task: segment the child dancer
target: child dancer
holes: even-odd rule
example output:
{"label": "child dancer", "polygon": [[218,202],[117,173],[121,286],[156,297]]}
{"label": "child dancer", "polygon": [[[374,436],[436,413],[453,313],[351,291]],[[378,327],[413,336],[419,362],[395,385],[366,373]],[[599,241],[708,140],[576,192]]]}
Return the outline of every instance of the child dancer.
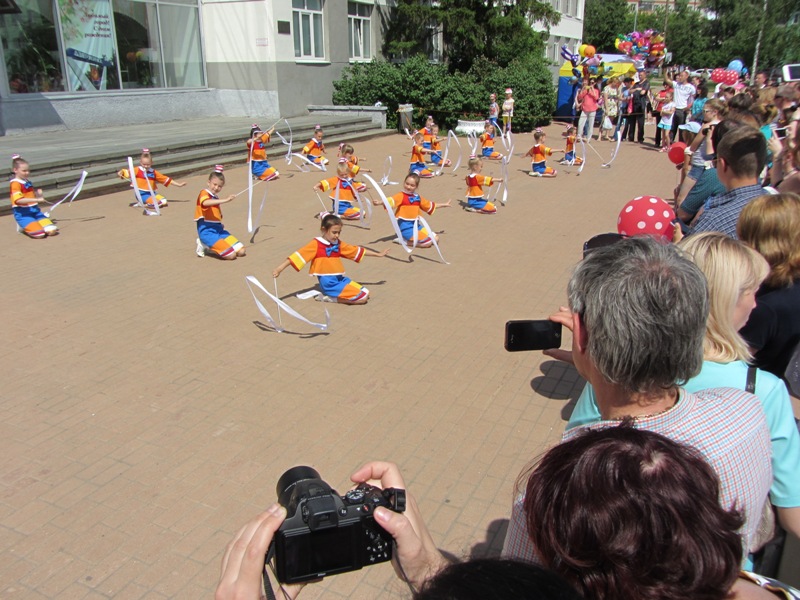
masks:
{"label": "child dancer", "polygon": [[[421,177],[413,173],[409,173],[403,183],[403,191],[388,198],[390,204],[394,210],[402,236],[409,246],[413,246],[414,225],[417,224],[417,246],[423,248],[430,247],[433,243],[430,232],[417,221],[420,209],[431,216],[437,207],[450,207],[450,200],[444,203],[438,204],[421,197],[416,191]],[[433,238],[438,242],[438,235],[434,233]]]}
{"label": "child dancer", "polygon": [[233,260],[246,255],[245,248],[239,240],[224,229],[220,205],[233,201],[236,196],[231,195],[224,199],[219,198],[219,194],[225,183],[222,165],[216,165],[213,172],[209,176],[206,188],[198,195],[194,219],[197,224],[198,237],[197,242],[197,256],[204,256],[206,248],[219,258],[226,260]]}
{"label": "child dancer", "polygon": [[275,128],[273,128],[266,132],[261,131],[258,125],[254,124],[251,129],[250,138],[247,142],[247,146],[249,150],[248,160],[251,164],[251,174],[256,177],[264,181],[270,181],[279,178],[279,172],[274,168],[270,166],[267,160],[266,147]]}
{"label": "child dancer", "polygon": [[13,214],[18,226],[18,230],[33,239],[40,239],[59,234],[58,227],[38,208],[38,202],[43,199],[42,189],[34,189],[33,184],[27,179],[30,175],[30,168],[29,163],[18,155],[12,155],[12,172],[14,176],[10,182],[10,198]]}
{"label": "child dancer", "polygon": [[496,100],[497,100],[496,94],[492,93],[490,96],[489,112],[488,119],[496,129],[498,131],[502,131],[498,123],[499,113],[500,110]]}
{"label": "child dancer", "polygon": [[412,150],[411,159],[409,167],[410,172],[418,174],[420,177],[427,178],[433,177],[434,173],[427,168],[425,163],[424,154],[432,154],[433,150],[424,148],[423,137],[423,132],[417,132],[413,135],[414,143]]}
{"label": "child dancer", "polygon": [[[158,183],[168,187],[173,184],[177,187],[184,187],[186,183],[175,180],[159,172],[152,167],[153,163],[151,154],[148,148],[143,148],[141,154],[139,164],[135,169],[134,177],[139,194],[143,203],[149,207],[154,207],[156,201],[159,207],[166,207],[168,203],[167,199],[163,196],[156,193]],[[130,180],[131,176],[128,169],[123,168],[117,173],[121,179]]]}
{"label": "child dancer", "polygon": [[513,92],[511,88],[507,88],[505,91],[505,99],[502,105],[503,132],[511,132],[511,126],[514,110],[514,103]]}
{"label": "child dancer", "polygon": [[432,149],[432,144],[434,120],[432,116],[428,114],[425,125],[420,131],[423,136],[423,147],[429,150]]}
{"label": "child dancer", "polygon": [[370,173],[372,170],[363,168],[358,164],[359,159],[354,153],[353,145],[342,143],[339,147],[338,155],[339,159],[345,159],[348,167],[348,176],[355,181],[352,182],[355,189],[359,192],[366,191],[367,187],[366,184],[354,180],[356,176],[358,172]]}
{"label": "child dancer", "polygon": [[342,220],[337,216],[329,214],[322,219],[321,228],[321,235],[291,255],[273,271],[273,277],[277,278],[283,270],[291,266],[298,272],[310,261],[310,275],[317,276],[323,296],[316,296],[320,300],[355,305],[366,304],[369,298],[370,291],[345,276],[341,258],[347,258],[359,263],[365,256],[382,257],[388,255],[389,249],[379,253],[362,247],[349,245],[339,239],[342,228]]}
{"label": "child dancer", "polygon": [[529,173],[530,176],[546,177],[555,177],[557,173],[555,169],[546,166],[546,157],[553,155],[553,150],[545,146],[546,134],[540,129],[535,129],[534,134],[535,145],[524,155],[532,157],[531,171]]}
{"label": "child dancer", "polygon": [[332,212],[335,212],[336,196],[337,188],[339,201],[338,212],[338,216],[347,220],[356,220],[360,219],[361,213],[360,209],[353,206],[353,202],[356,201],[353,181],[348,177],[349,169],[346,159],[341,159],[337,166],[337,177],[329,178],[321,181],[314,185],[313,189],[318,192],[322,192],[331,191],[329,196],[332,201]]}
{"label": "child dancer", "polygon": [[471,157],[468,162],[468,167],[471,173],[466,177],[467,191],[467,211],[485,214],[493,214],[497,212],[495,205],[487,200],[483,196],[483,186],[490,186],[496,182],[501,183],[503,179],[480,175],[483,165],[482,159],[478,157]]}
{"label": "child dancer", "polygon": [[502,159],[502,155],[498,152],[494,150],[494,135],[495,129],[493,124],[488,119],[485,123],[485,132],[478,137],[482,145],[482,157],[492,160],[498,160]]}
{"label": "child dancer", "polygon": [[662,143],[661,152],[668,152],[671,145],[671,132],[675,110],[675,104],[673,101],[673,92],[667,91],[664,99],[664,103],[661,110],[661,118],[657,128],[662,129]]}
{"label": "child dancer", "polygon": [[[432,154],[431,155],[431,161],[437,165],[441,165],[443,158],[441,150],[441,140],[438,136],[440,128],[435,123],[432,127],[433,135],[431,143]],[[444,166],[446,167],[451,165],[451,159],[444,159]]]}
{"label": "child dancer", "polygon": [[323,131],[320,125],[316,125],[314,135],[307,145],[303,147],[302,152],[309,161],[315,164],[324,166],[328,164],[329,160],[324,157],[325,148],[322,142],[323,135]]}
{"label": "child dancer", "polygon": [[575,156],[576,128],[574,125],[569,125],[565,131],[566,139],[565,157],[560,162],[560,164],[575,165],[580,165],[583,163],[583,159]]}

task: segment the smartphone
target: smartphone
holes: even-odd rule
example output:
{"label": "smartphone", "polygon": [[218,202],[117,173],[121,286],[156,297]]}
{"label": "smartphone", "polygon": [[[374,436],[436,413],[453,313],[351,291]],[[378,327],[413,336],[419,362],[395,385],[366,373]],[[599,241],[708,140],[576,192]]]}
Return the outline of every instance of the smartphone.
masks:
{"label": "smartphone", "polygon": [[788,82],[800,80],[800,64],[787,64],[782,67],[782,74],[784,82]]}
{"label": "smartphone", "polygon": [[559,348],[561,344],[562,325],[549,320],[516,320],[507,322],[505,328],[505,349],[510,352],[539,350]]}

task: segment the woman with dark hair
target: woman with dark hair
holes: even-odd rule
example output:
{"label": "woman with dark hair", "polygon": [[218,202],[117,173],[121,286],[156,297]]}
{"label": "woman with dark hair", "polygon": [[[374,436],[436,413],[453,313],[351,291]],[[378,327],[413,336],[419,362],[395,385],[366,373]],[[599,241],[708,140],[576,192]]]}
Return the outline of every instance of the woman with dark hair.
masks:
{"label": "woman with dark hair", "polygon": [[413,600],[517,600],[582,600],[581,596],[560,577],[538,565],[510,559],[474,559],[466,562],[452,564],[441,571],[423,585],[420,591],[413,595]]}
{"label": "woman with dark hair", "polygon": [[743,551],[738,531],[743,521],[736,509],[724,510],[719,503],[719,479],[698,451],[651,432],[633,428],[628,420],[622,426],[586,432],[549,450],[527,478],[524,506],[528,530],[540,563],[575,585],[585,598],[595,600],[721,600],[731,598],[775,598],[750,580],[749,575],[740,578],[739,567]]}

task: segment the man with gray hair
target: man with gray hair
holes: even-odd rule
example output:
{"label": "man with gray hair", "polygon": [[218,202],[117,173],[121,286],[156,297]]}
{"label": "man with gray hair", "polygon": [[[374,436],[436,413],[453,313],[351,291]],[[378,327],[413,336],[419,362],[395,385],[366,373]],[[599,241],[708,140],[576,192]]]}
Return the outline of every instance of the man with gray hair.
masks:
{"label": "man with gray hair", "polygon": [[[747,520],[742,531],[745,550],[751,548],[772,480],[770,434],[760,402],[753,394],[730,388],[713,388],[692,395],[679,387],[700,371],[703,359],[703,341],[709,304],[704,274],[675,247],[648,237],[635,237],[592,251],[575,269],[568,286],[569,308],[550,318],[573,330],[572,352],[559,351],[550,354],[573,363],[580,374],[593,386],[602,421],[589,425],[592,429],[618,425],[622,419],[632,419],[634,427],[653,431],[700,450],[721,480],[721,504],[727,509],[735,506]],[[535,552],[528,535],[521,497],[516,499],[503,553],[507,557],[535,561]],[[581,434],[578,426],[564,433],[565,440]]]}

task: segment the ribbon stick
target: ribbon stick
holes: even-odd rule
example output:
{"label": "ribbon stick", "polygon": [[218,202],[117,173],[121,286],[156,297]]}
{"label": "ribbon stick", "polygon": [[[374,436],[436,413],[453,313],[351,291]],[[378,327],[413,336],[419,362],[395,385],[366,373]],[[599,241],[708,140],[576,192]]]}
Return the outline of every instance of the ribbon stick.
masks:
{"label": "ribbon stick", "polygon": [[412,248],[409,248],[403,237],[394,214],[394,210],[391,205],[388,199],[376,182],[369,175],[365,174],[364,177],[372,183],[376,191],[379,195],[382,201],[397,239],[400,244],[409,254],[412,252]]}
{"label": "ribbon stick", "polygon": [[249,203],[248,212],[248,233],[252,233],[257,230],[260,224],[261,217],[265,206],[265,202],[267,198],[267,189],[265,186],[264,192],[258,212],[256,216],[255,220],[253,220],[252,215],[252,203]]}
{"label": "ribbon stick", "polygon": [[616,131],[617,141],[614,152],[610,160],[606,163],[601,165],[602,168],[609,168],[617,156],[620,146],[622,138],[622,131]]}
{"label": "ribbon stick", "polygon": [[[283,328],[281,310],[280,304],[277,305],[278,309],[278,315],[279,323],[282,330]],[[277,282],[277,278],[273,278],[275,294],[275,297],[278,298],[279,296]]]}
{"label": "ribbon stick", "polygon": [[368,229],[371,227],[372,211],[372,205],[371,201],[363,196],[354,187],[353,191],[359,207],[360,215],[360,219],[363,225]]}
{"label": "ribbon stick", "polygon": [[306,168],[299,167],[302,172],[308,172],[308,166],[312,166],[316,168],[321,171],[326,171],[325,165],[319,164],[314,162],[309,159],[304,155],[299,153],[292,153],[291,156],[301,159],[301,165],[305,166]]}
{"label": "ribbon stick", "polygon": [[386,157],[384,165],[384,174],[380,181],[381,185],[385,186],[390,185],[398,185],[399,182],[390,181],[390,176],[393,164],[392,157],[391,155]]}
{"label": "ribbon stick", "polygon": [[[423,217],[419,215],[418,219],[423,227],[427,229],[430,235],[433,245],[437,251],[441,259],[444,264],[450,264],[444,258],[438,244],[436,240],[436,236],[434,231]],[[414,243],[416,246],[417,232],[417,227],[415,222],[414,229]]]}
{"label": "ribbon stick", "polygon": [[323,200],[317,191],[315,190],[316,195],[322,206],[323,210],[325,213],[329,213],[329,211]]}
{"label": "ribbon stick", "polygon": [[253,276],[245,276],[245,281],[258,309],[269,325],[278,332],[284,332],[282,325],[278,325],[264,306],[259,300],[256,295],[253,286],[259,289],[271,299],[275,302],[277,306],[289,315],[322,331],[327,331],[330,324],[330,316],[326,308],[325,311],[325,323],[316,323],[304,317],[280,299],[266,290],[262,284]]}
{"label": "ribbon stick", "polygon": [[582,148],[582,162],[578,170],[578,175],[580,175],[584,168],[586,164],[587,160],[586,149],[586,145],[582,137],[581,137],[580,141]]}
{"label": "ribbon stick", "polygon": [[78,195],[82,189],[83,185],[88,174],[88,171],[83,171],[77,183],[62,199],[51,206],[48,211],[44,213],[48,218],[56,208],[65,201],[69,199],[69,205],[71,205],[73,201]]}
{"label": "ribbon stick", "polygon": [[147,173],[144,173],[153,202],[154,210],[150,210],[142,198],[140,191],[136,182],[136,174],[134,169],[132,157],[128,157],[129,175],[131,180],[131,184],[134,190],[137,201],[137,205],[144,209],[144,214],[148,216],[160,216],[160,211],[157,200],[147,177]]}

